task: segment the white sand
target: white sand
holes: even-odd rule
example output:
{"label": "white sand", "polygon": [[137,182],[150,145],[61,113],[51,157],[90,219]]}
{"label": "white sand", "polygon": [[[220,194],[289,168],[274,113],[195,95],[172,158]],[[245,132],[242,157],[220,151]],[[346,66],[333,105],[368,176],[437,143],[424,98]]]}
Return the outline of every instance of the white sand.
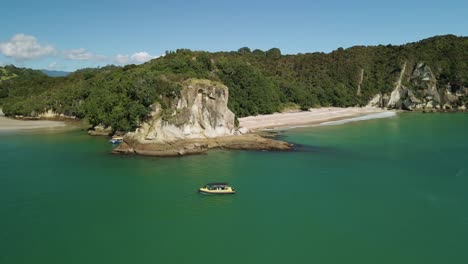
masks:
{"label": "white sand", "polygon": [[36,120],[17,120],[4,117],[0,109],[0,132],[3,131],[26,130],[24,129],[34,129],[55,128],[64,127],[67,125],[63,122],[59,121]]}
{"label": "white sand", "polygon": [[382,109],[365,107],[365,108],[354,107],[346,108],[328,107],[324,108],[310,109],[309,111],[285,113],[277,113],[268,115],[248,116],[250,117],[239,118],[240,126],[252,130],[293,126],[310,125],[316,125],[328,122],[363,116],[379,113],[389,112]]}

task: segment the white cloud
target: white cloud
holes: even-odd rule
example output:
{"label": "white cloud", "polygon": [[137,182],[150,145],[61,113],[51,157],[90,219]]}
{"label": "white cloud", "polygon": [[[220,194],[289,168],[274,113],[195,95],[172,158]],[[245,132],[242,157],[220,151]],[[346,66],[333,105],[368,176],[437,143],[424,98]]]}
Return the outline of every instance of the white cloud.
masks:
{"label": "white cloud", "polygon": [[136,62],[137,63],[143,63],[155,58],[157,57],[155,56],[150,55],[148,52],[138,52],[136,53],[135,53],[130,57],[132,61]]}
{"label": "white cloud", "polygon": [[102,55],[97,55],[90,52],[83,48],[78,48],[80,49],[68,50],[62,52],[64,58],[69,60],[94,61],[113,61],[120,65],[133,64],[139,64],[144,63],[152,59],[159,57],[160,56],[155,56],[151,55],[147,52],[137,52],[131,55],[123,54],[119,54],[112,58],[107,57]]}
{"label": "white cloud", "polygon": [[22,34],[16,34],[8,41],[4,42],[0,42],[0,52],[4,55],[12,58],[18,61],[21,61],[35,59],[46,56],[55,54],[55,49],[53,46],[40,44],[34,36]]}
{"label": "white cloud", "polygon": [[119,54],[115,57],[115,61],[119,64],[126,65],[124,64],[129,64],[130,58],[130,56],[128,55],[123,55]]}
{"label": "white cloud", "polygon": [[121,65],[130,64],[141,64],[153,59],[160,57],[151,55],[147,52],[137,52],[131,55],[125,55],[119,54],[115,56],[114,61]]}
{"label": "white cloud", "polygon": [[55,62],[51,62],[47,67],[47,69],[52,70],[58,69],[59,67],[57,63],[58,62],[53,61]]}
{"label": "white cloud", "polygon": [[[119,54],[115,56],[105,56],[96,54],[84,48],[65,50],[55,49],[53,46],[39,43],[36,37],[24,34],[15,34],[10,40],[2,42],[0,40],[0,53],[15,60],[19,63],[29,60],[45,57],[52,57],[59,60],[62,59],[74,61],[89,61],[109,63],[115,63],[120,65],[133,64],[141,64],[153,59],[160,57],[152,55],[145,51],[137,52],[130,55],[126,54]],[[55,61],[48,66],[48,69],[57,69],[57,62]]]}
{"label": "white cloud", "polygon": [[78,48],[80,49],[66,50],[62,52],[64,58],[68,60],[75,60],[88,61],[92,60],[99,61],[106,60],[106,57],[102,55],[97,55],[90,52],[83,48]]}

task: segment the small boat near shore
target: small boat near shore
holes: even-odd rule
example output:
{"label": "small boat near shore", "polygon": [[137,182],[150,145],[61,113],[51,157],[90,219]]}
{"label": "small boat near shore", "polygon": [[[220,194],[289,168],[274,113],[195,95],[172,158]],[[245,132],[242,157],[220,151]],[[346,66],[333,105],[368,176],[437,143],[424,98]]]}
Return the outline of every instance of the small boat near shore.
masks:
{"label": "small boat near shore", "polygon": [[123,141],[123,137],[115,136],[113,137],[111,137],[113,138],[109,140],[110,143],[115,144],[119,144]]}
{"label": "small boat near shore", "polygon": [[232,187],[227,184],[229,183],[208,183],[203,187],[199,189],[199,192],[205,194],[235,194],[236,192],[235,188]]}

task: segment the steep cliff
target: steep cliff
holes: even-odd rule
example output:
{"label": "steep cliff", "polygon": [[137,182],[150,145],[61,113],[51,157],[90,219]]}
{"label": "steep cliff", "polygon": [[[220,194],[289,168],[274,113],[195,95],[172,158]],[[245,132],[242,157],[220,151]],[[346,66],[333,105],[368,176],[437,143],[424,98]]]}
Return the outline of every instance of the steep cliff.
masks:
{"label": "steep cliff", "polygon": [[227,105],[229,94],[228,88],[224,85],[217,82],[206,80],[191,79],[183,83],[184,88],[179,96],[168,102],[169,106],[165,109],[162,109],[161,104],[157,103],[153,107],[150,120],[144,123],[134,132],[128,133],[127,137],[131,138],[140,142],[148,141],[161,143],[183,139],[206,138],[210,138],[233,135],[235,131],[234,118],[234,114],[228,109]]}
{"label": "steep cliff", "polygon": [[229,89],[224,85],[215,81],[195,79],[190,79],[182,83],[183,88],[179,95],[163,102],[167,104],[164,109],[159,102],[152,106],[151,118],[142,124],[136,131],[127,133],[122,144],[113,153],[134,153],[143,155],[162,156],[173,156],[202,153],[211,148],[248,149],[263,150],[287,150],[291,148],[290,144],[283,142],[261,137],[257,135],[243,135],[249,131],[235,128],[235,116],[228,107]]}
{"label": "steep cliff", "polygon": [[468,87],[451,84],[449,81],[445,86],[439,87],[440,80],[438,80],[429,66],[423,62],[415,64],[412,70],[408,70],[408,62],[405,62],[402,66],[398,79],[396,80],[394,90],[389,94],[377,94],[369,101],[368,106],[393,109],[433,111],[438,110],[465,110],[468,96]]}

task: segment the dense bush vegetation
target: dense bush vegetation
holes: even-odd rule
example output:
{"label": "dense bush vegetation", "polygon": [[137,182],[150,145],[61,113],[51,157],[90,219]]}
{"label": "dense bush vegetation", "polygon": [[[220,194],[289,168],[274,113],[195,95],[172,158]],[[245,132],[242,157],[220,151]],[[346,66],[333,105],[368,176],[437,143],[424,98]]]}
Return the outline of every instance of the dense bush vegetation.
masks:
{"label": "dense bush vegetation", "polygon": [[[292,55],[282,55],[280,50],[276,48],[266,51],[252,50],[245,46],[234,52],[220,52],[216,53],[198,52],[183,49],[172,52],[166,52],[166,56],[151,61],[142,65],[128,65],[124,67],[109,66],[101,68],[80,70],[66,77],[51,78],[38,71],[7,66],[0,69],[0,104],[7,115],[15,115],[34,116],[49,109],[65,114],[88,120],[92,125],[102,124],[118,130],[128,131],[138,126],[139,122],[147,117],[150,105],[158,100],[164,107],[168,99],[176,97],[182,88],[180,83],[189,78],[203,78],[224,82],[230,89],[229,106],[237,116],[242,116],[271,113],[287,105],[297,105],[304,109],[320,106],[350,106],[366,104],[371,97],[378,93],[391,91],[404,62],[411,67],[418,62],[424,62],[429,65],[439,81],[439,87],[444,87],[449,83],[454,86],[468,86],[468,38],[449,35],[430,38],[416,43],[399,46],[358,46],[347,49],[340,48],[328,54],[322,53],[315,53]],[[361,78],[361,70],[364,74],[361,86],[361,95],[356,94]]]}

